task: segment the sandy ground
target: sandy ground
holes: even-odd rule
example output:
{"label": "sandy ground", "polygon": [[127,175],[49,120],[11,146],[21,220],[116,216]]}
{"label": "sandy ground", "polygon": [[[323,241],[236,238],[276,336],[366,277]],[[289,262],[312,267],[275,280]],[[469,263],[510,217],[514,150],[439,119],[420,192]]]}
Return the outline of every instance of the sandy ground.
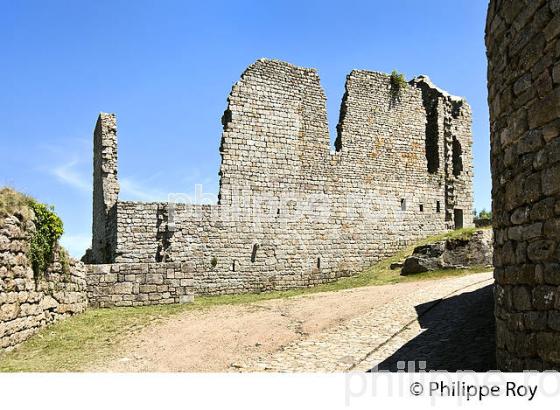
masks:
{"label": "sandy ground", "polygon": [[433,286],[433,280],[392,285],[376,286],[240,305],[214,307],[203,310],[186,312],[150,326],[127,338],[120,346],[113,358],[103,363],[99,363],[86,370],[95,371],[134,372],[156,371],[167,372],[212,372],[237,371],[238,364],[269,355],[294,341],[303,339],[389,303],[394,299]]}

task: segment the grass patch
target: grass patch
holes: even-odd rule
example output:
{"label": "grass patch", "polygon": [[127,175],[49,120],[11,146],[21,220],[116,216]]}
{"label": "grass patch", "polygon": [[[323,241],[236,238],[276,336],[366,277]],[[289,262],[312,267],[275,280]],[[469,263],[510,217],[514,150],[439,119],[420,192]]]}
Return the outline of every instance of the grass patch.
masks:
{"label": "grass patch", "polygon": [[449,238],[455,239],[471,237],[476,229],[464,229],[431,237],[405,249],[395,255],[376,264],[356,276],[340,279],[335,282],[310,288],[247,294],[201,297],[196,297],[194,303],[182,305],[165,305],[128,308],[91,309],[82,314],[56,323],[42,330],[14,351],[0,355],[0,371],[6,372],[27,371],[83,371],[87,366],[111,356],[116,345],[130,333],[141,329],[149,324],[185,311],[208,308],[213,306],[242,304],[289,297],[375,285],[380,285],[459,276],[492,270],[488,267],[473,267],[462,269],[448,269],[400,277],[400,271],[389,269],[391,263],[400,261],[410,254],[415,246]]}
{"label": "grass patch", "polygon": [[30,220],[35,216],[29,204],[35,201],[31,197],[21,193],[9,187],[2,187],[0,190],[0,218],[4,218],[13,215],[20,215],[25,221]]}

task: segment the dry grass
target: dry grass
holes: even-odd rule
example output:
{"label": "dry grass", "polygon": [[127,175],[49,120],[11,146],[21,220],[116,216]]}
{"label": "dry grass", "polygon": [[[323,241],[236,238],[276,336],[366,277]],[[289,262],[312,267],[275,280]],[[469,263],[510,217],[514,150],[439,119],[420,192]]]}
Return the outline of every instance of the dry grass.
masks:
{"label": "dry grass", "polygon": [[25,220],[29,220],[33,218],[33,212],[30,206],[34,199],[9,187],[2,187],[0,190],[0,218],[4,218],[11,215],[20,215]]}

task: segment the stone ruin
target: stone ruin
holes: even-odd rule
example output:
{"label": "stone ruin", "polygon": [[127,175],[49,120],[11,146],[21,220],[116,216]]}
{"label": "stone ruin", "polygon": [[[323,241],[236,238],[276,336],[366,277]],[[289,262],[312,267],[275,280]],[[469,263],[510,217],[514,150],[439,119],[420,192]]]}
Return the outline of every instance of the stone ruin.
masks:
{"label": "stone ruin", "polygon": [[486,40],[488,60],[488,83],[490,112],[493,218],[495,243],[494,250],[497,344],[497,361],[499,369],[508,371],[560,369],[560,30],[560,2],[539,0],[492,0],[487,11]]}
{"label": "stone ruin", "polygon": [[89,258],[89,303],[100,306],[166,303],[186,300],[191,294],[219,294],[261,291],[310,286],[353,274],[390,255],[417,239],[458,227],[472,226],[472,162],[471,109],[464,99],[452,96],[432,84],[428,77],[422,76],[400,86],[389,75],[355,69],[347,76],[334,147],[330,143],[325,96],[316,71],[273,60],[262,59],[249,66],[232,89],[222,120],[221,158],[219,200],[214,206],[172,201],[147,203],[120,200],[117,172],[117,131],[115,115],[101,113],[94,132],[93,239]]}
{"label": "stone ruin", "polygon": [[52,262],[40,277],[34,273],[29,253],[32,234],[36,228],[33,220],[27,220],[20,214],[0,216],[0,352],[13,349],[45,326],[56,321],[84,311],[88,304],[86,289],[86,269],[83,263],[70,259],[66,260],[64,251],[59,247],[55,248]]}

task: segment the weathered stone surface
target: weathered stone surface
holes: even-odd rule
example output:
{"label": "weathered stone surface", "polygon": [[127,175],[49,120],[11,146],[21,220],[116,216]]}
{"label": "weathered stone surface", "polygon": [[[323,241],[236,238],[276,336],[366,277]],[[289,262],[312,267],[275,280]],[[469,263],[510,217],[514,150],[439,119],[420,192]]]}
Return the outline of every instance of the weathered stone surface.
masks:
{"label": "weathered stone surface", "polygon": [[[194,289],[193,272],[188,270],[183,263],[175,262],[156,262],[152,263],[127,264],[86,265],[87,271],[88,297],[89,307],[137,306],[174,303],[185,303],[192,302],[194,295]],[[118,272],[118,274],[110,274],[105,272]],[[175,279],[179,277],[184,279]]]}
{"label": "weathered stone surface", "polygon": [[[560,291],[559,263],[558,199],[560,192],[560,87],[558,79],[560,55],[560,17],[556,0],[530,2],[519,0],[505,2],[491,0],[488,11],[486,42],[488,54],[488,81],[492,154],[491,159],[493,183],[493,209],[494,229],[503,237],[503,232],[507,232],[507,241],[495,241],[496,312],[497,322],[497,356],[499,369],[508,371],[560,369],[559,331]],[[512,96],[507,104],[498,103],[504,94]],[[513,10],[522,10],[515,19],[511,15]],[[504,135],[509,136],[505,145],[501,141]],[[498,30],[493,21],[502,21]],[[523,312],[523,321],[519,321],[519,313]]]}
{"label": "weathered stone surface", "polygon": [[85,258],[87,263],[102,263],[110,262],[113,258],[112,254],[115,244],[115,237],[111,219],[115,217],[114,210],[120,188],[117,177],[117,133],[116,116],[112,114],[101,113],[98,118],[94,134],[94,153],[93,164],[94,172],[93,195],[93,226],[92,248],[88,252]]}
{"label": "weathered stone surface", "polygon": [[[316,70],[298,67],[280,61],[261,59],[248,67],[231,91],[222,124],[219,204],[203,205],[129,202],[118,200],[116,125],[114,116],[102,113],[96,128],[94,142],[94,230],[94,261],[119,264],[166,262],[189,263],[196,294],[221,294],[312,286],[355,273],[423,237],[461,225],[472,226],[472,158],[471,111],[467,102],[438,88],[425,76],[417,77],[398,91],[387,74],[354,69],[347,77],[335,147],[331,147],[327,118],[326,101]],[[543,137],[528,138],[528,146],[538,145]],[[520,133],[527,124],[527,115],[519,120]]]}
{"label": "weathered stone surface", "polygon": [[23,342],[43,327],[58,319],[84,311],[87,305],[86,292],[85,268],[82,263],[70,259],[66,269],[60,261],[61,249],[55,249],[54,261],[40,279],[36,280],[29,260],[25,255],[29,247],[30,236],[34,230],[34,224],[24,223],[16,216],[0,217],[0,237],[5,238],[4,243],[10,245],[5,247],[4,257],[0,262],[0,349],[11,349]]}
{"label": "weathered stone surface", "polygon": [[403,275],[418,273],[440,269],[465,267],[470,266],[490,266],[492,263],[492,230],[481,230],[475,232],[470,239],[451,239],[417,247],[414,250],[413,254],[405,260],[401,273]]}

